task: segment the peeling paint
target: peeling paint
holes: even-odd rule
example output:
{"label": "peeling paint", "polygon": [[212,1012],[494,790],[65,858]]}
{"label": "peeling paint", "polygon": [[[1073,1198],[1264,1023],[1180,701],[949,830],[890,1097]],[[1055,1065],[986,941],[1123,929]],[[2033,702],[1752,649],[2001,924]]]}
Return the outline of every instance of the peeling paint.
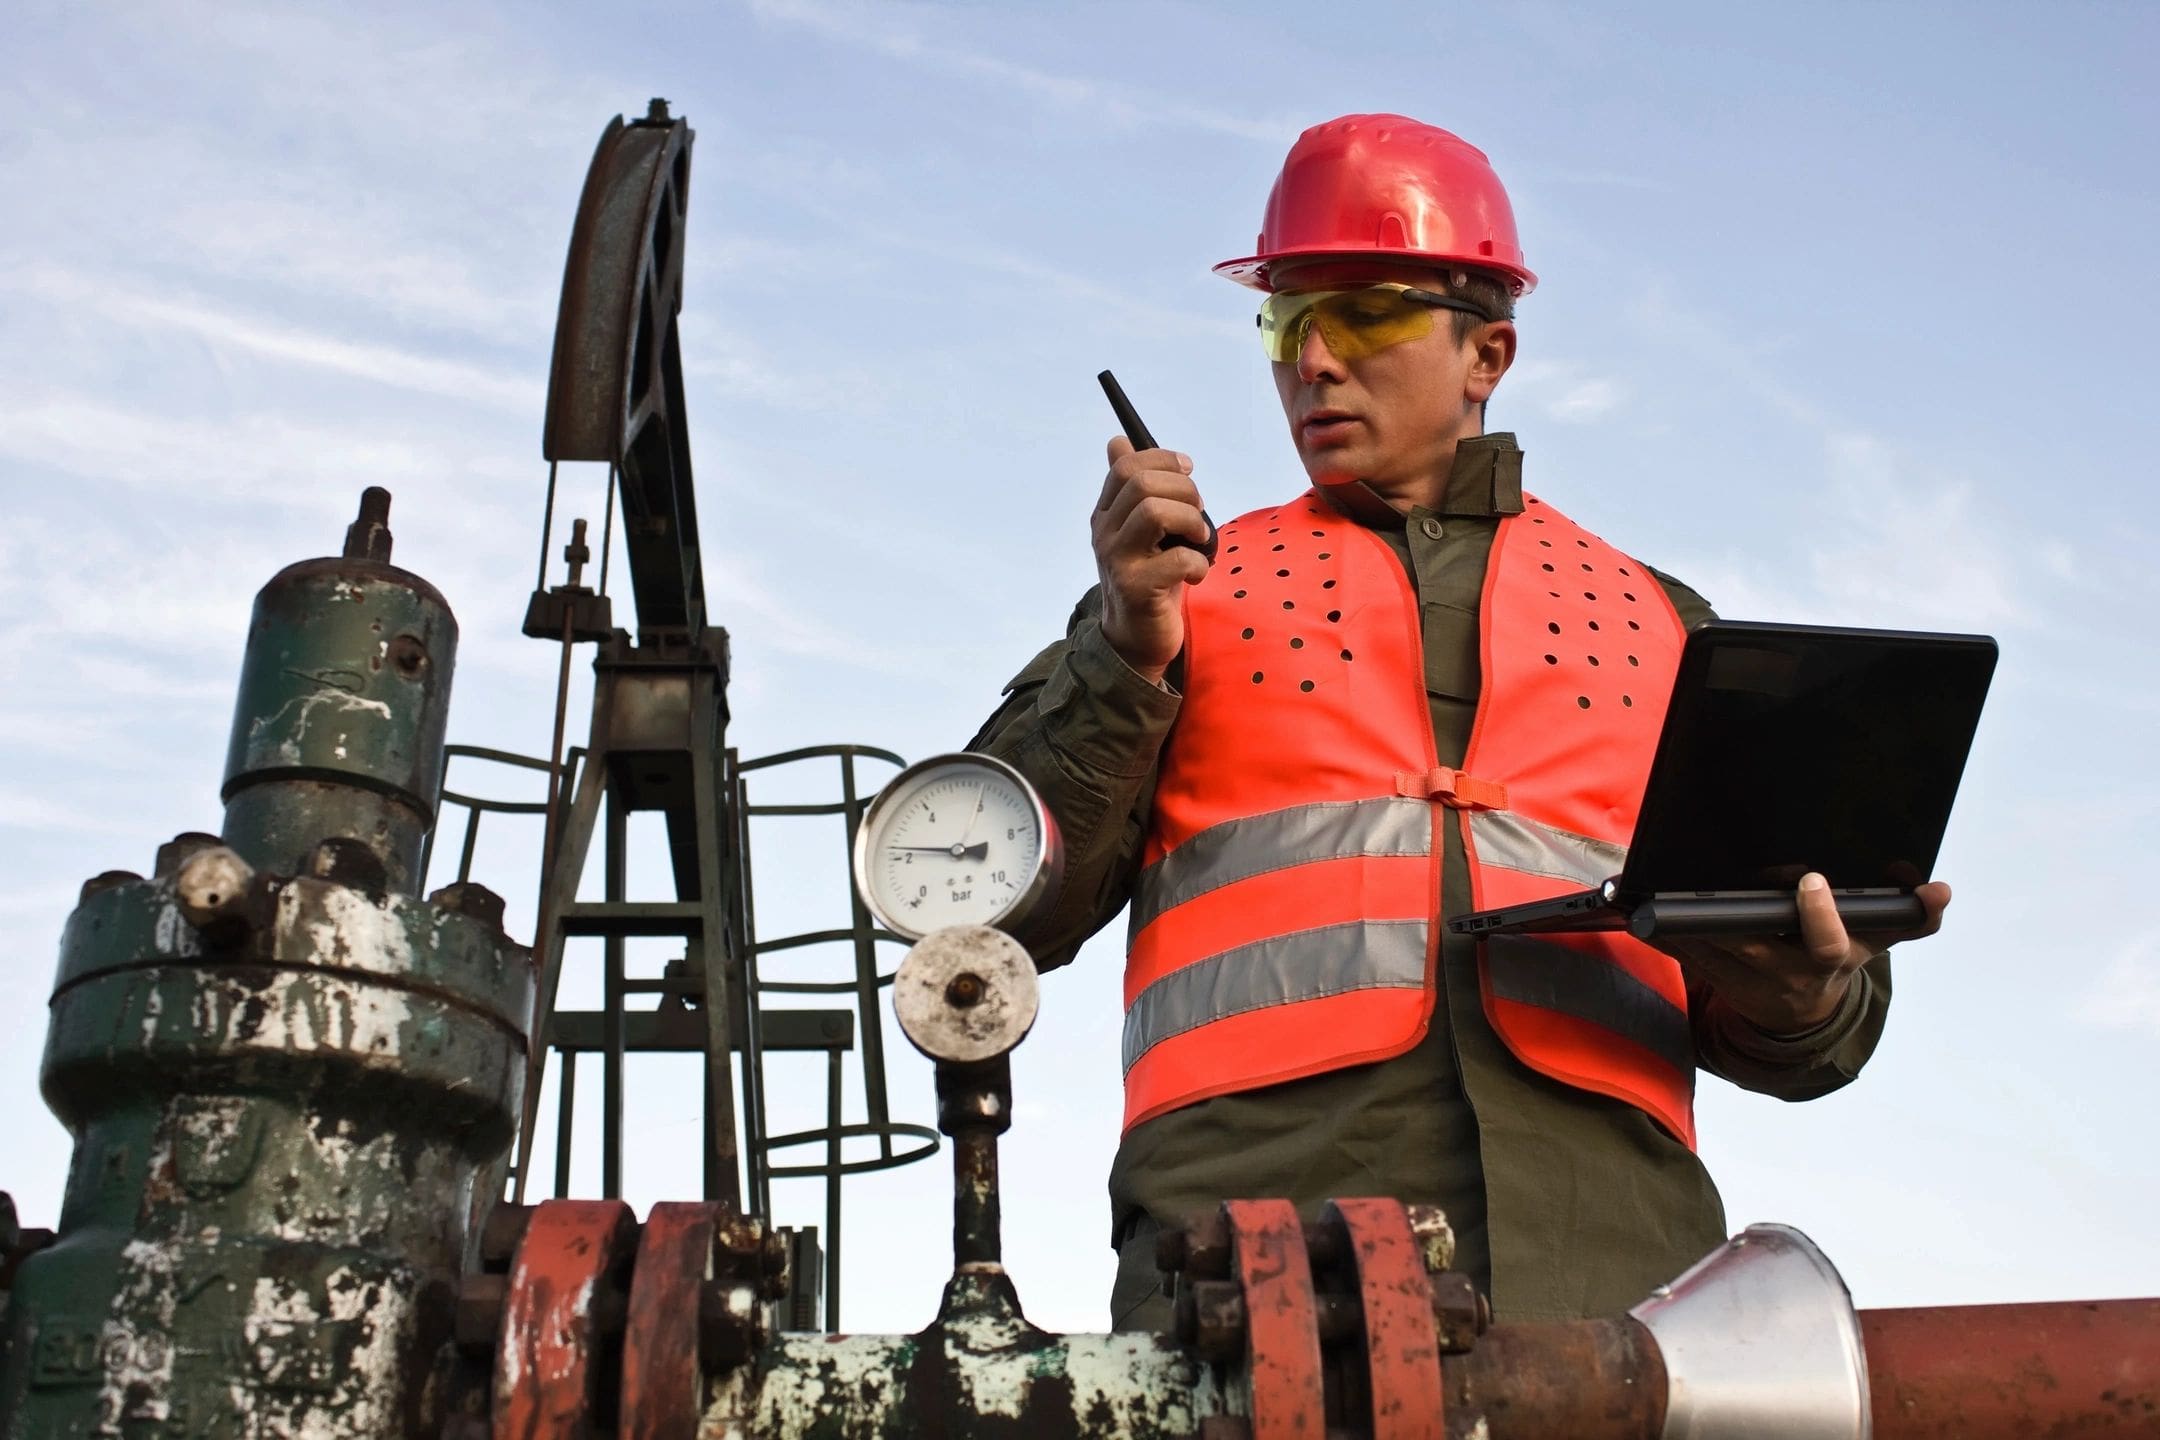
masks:
{"label": "peeling paint", "polygon": [[[269,763],[298,764],[303,762],[301,743],[315,714],[327,706],[333,713],[373,713],[388,722],[395,718],[388,702],[372,700],[326,683],[310,692],[292,697],[275,711],[250,721],[248,753],[250,765]],[[282,737],[263,754],[264,747],[271,736]],[[297,708],[298,712],[288,727],[284,721]]]}

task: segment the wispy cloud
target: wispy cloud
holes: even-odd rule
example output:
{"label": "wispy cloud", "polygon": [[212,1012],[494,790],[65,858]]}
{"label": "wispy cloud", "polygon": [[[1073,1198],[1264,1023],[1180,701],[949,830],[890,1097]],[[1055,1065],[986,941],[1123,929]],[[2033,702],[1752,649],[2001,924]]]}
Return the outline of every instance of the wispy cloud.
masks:
{"label": "wispy cloud", "polygon": [[[1795,428],[1817,448],[1805,492],[1816,499],[1786,541],[1797,554],[1804,579],[1772,580],[1760,561],[1731,556],[1689,568],[1726,613],[1865,625],[1907,625],[1965,630],[2038,627],[2048,624],[2047,601],[2078,563],[2071,544],[2034,531],[2031,520],[1987,501],[1977,483],[1894,438],[1849,423],[1832,406],[1785,379],[1765,357],[1765,347],[1746,343],[1717,317],[1677,301],[1669,287],[1652,283],[1634,310],[1647,329],[1767,409],[1770,418]],[[2041,563],[2026,558],[2037,546]]]}
{"label": "wispy cloud", "polygon": [[156,294],[131,285],[124,278],[95,276],[54,266],[35,266],[8,284],[36,301],[85,310],[130,328],[174,331],[194,337],[219,352],[235,352],[320,369],[362,380],[522,413],[534,412],[545,396],[542,378],[508,375],[478,365],[343,337],[221,307],[194,296]]}
{"label": "wispy cloud", "polygon": [[2141,1030],[2160,1038],[2160,940],[2148,935],[2129,940],[2117,950],[2101,973],[2086,988],[2077,1001],[2075,1016],[2081,1022],[2102,1028]]}
{"label": "wispy cloud", "polygon": [[901,6],[831,3],[827,0],[751,0],[750,9],[762,19],[807,28],[830,40],[869,49],[903,63],[1001,86],[1043,104],[1090,115],[1119,129],[1173,126],[1275,145],[1287,142],[1302,128],[1298,121],[1245,116],[1216,108],[1149,96],[1091,77],[1062,74],[1014,62],[998,56],[928,40],[917,31],[892,23]]}
{"label": "wispy cloud", "polygon": [[1518,361],[1508,373],[1501,394],[1509,402],[1527,403],[1547,418],[1570,425],[1597,421],[1614,413],[1625,401],[1629,392],[1618,380],[1585,372],[1584,366],[1571,361],[1540,358]]}

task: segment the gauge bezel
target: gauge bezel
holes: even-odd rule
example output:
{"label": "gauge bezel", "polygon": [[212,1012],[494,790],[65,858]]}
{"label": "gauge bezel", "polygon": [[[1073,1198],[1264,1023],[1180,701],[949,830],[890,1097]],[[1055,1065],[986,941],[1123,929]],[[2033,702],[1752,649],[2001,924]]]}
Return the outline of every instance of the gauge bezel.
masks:
{"label": "gauge bezel", "polygon": [[993,917],[965,921],[1007,931],[1053,901],[1062,874],[1063,842],[1052,814],[1033,785],[1014,766],[993,756],[974,752],[951,752],[926,758],[904,768],[881,788],[864,812],[854,837],[852,859],[856,894],[882,927],[908,941],[920,940],[931,931],[921,930],[887,913],[870,881],[869,860],[872,841],[896,798],[913,791],[921,777],[946,769],[964,772],[972,766],[1016,786],[1037,820],[1037,839],[1029,860],[1034,870],[1027,884]]}

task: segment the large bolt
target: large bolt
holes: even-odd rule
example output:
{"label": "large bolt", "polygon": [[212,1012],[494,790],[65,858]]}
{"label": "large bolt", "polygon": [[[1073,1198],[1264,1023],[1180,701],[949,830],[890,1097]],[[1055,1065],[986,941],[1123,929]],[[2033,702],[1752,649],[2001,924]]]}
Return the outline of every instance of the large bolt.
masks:
{"label": "large bolt", "polygon": [[785,1299],[791,1291],[792,1277],[792,1251],[791,1238],[788,1233],[775,1229],[766,1234],[761,1262],[763,1273],[760,1294],[767,1300]]}
{"label": "large bolt", "polygon": [[454,1314],[453,1337],[458,1349],[470,1357],[484,1359],[493,1355],[500,1337],[507,1297],[508,1277],[501,1274],[469,1274],[461,1278]]}
{"label": "large bolt", "polygon": [[487,925],[498,934],[504,932],[505,900],[499,895],[476,882],[462,881],[441,888],[428,897],[432,904]]}
{"label": "large bolt", "polygon": [[709,1373],[723,1372],[747,1360],[766,1341],[763,1307],[755,1290],[747,1285],[709,1282],[700,1291],[698,1322],[701,1361]]}
{"label": "large bolt", "polygon": [[143,877],[135,872],[120,870],[108,870],[83,881],[78,897],[78,905],[86,903],[97,894],[128,884],[139,883]]}
{"label": "large bolt", "polygon": [[155,855],[154,874],[158,879],[171,878],[188,859],[202,851],[223,846],[221,837],[203,832],[183,832],[159,847]]}
{"label": "large bolt", "polygon": [[1226,1278],[1231,1272],[1231,1235],[1227,1217],[1218,1209],[1199,1215],[1187,1229],[1187,1271],[1195,1277],[1208,1278]]}
{"label": "large bolt", "polygon": [[1199,1281],[1192,1284],[1193,1300],[1191,1345],[1203,1359],[1219,1364],[1230,1364],[1242,1358],[1246,1349],[1248,1316],[1242,1287],[1233,1281]]}
{"label": "large bolt", "polygon": [[1489,1304],[1478,1291],[1470,1277],[1458,1272],[1448,1272],[1431,1277],[1432,1295],[1440,1348],[1444,1354],[1460,1354],[1469,1352],[1489,1322]]}
{"label": "large bolt", "polygon": [[1448,1270],[1453,1264],[1456,1252],[1456,1241],[1452,1227],[1441,1207],[1429,1204],[1410,1204],[1405,1206],[1412,1233],[1419,1245],[1422,1262],[1428,1274],[1438,1274]]}
{"label": "large bolt", "polygon": [[218,845],[198,849],[180,864],[175,880],[175,897],[182,915],[211,943],[225,943],[245,933],[248,926],[247,906],[257,877],[253,868],[231,849]]}
{"label": "large bolt", "polygon": [[388,564],[392,553],[392,537],[388,527],[388,517],[392,496],[385,488],[371,485],[363,490],[356,519],[347,529],[343,554],[347,559],[364,559]]}
{"label": "large bolt", "polygon": [[530,1221],[535,1207],[504,1202],[495,1205],[482,1224],[479,1249],[482,1265],[493,1270],[508,1270]]}
{"label": "large bolt", "polygon": [[388,889],[388,869],[382,857],[369,845],[355,838],[340,836],[327,838],[317,843],[304,858],[302,864],[303,873],[313,878],[380,895]]}
{"label": "large bolt", "polygon": [[1158,1270],[1168,1275],[1181,1274],[1186,1268],[1190,1252],[1188,1233],[1184,1229],[1170,1228],[1158,1232],[1155,1242],[1155,1263]]}

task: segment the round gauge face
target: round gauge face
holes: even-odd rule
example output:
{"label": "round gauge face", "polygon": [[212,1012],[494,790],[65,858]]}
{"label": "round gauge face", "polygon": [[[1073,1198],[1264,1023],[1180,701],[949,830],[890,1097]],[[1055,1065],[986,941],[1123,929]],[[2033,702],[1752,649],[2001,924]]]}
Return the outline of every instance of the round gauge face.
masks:
{"label": "round gauge face", "polygon": [[1016,770],[990,757],[970,754],[935,757],[903,770],[874,800],[856,836],[855,879],[864,902],[889,929],[912,940],[951,925],[1011,925],[1025,916],[1054,886],[1058,855],[1055,826],[1033,789]]}

